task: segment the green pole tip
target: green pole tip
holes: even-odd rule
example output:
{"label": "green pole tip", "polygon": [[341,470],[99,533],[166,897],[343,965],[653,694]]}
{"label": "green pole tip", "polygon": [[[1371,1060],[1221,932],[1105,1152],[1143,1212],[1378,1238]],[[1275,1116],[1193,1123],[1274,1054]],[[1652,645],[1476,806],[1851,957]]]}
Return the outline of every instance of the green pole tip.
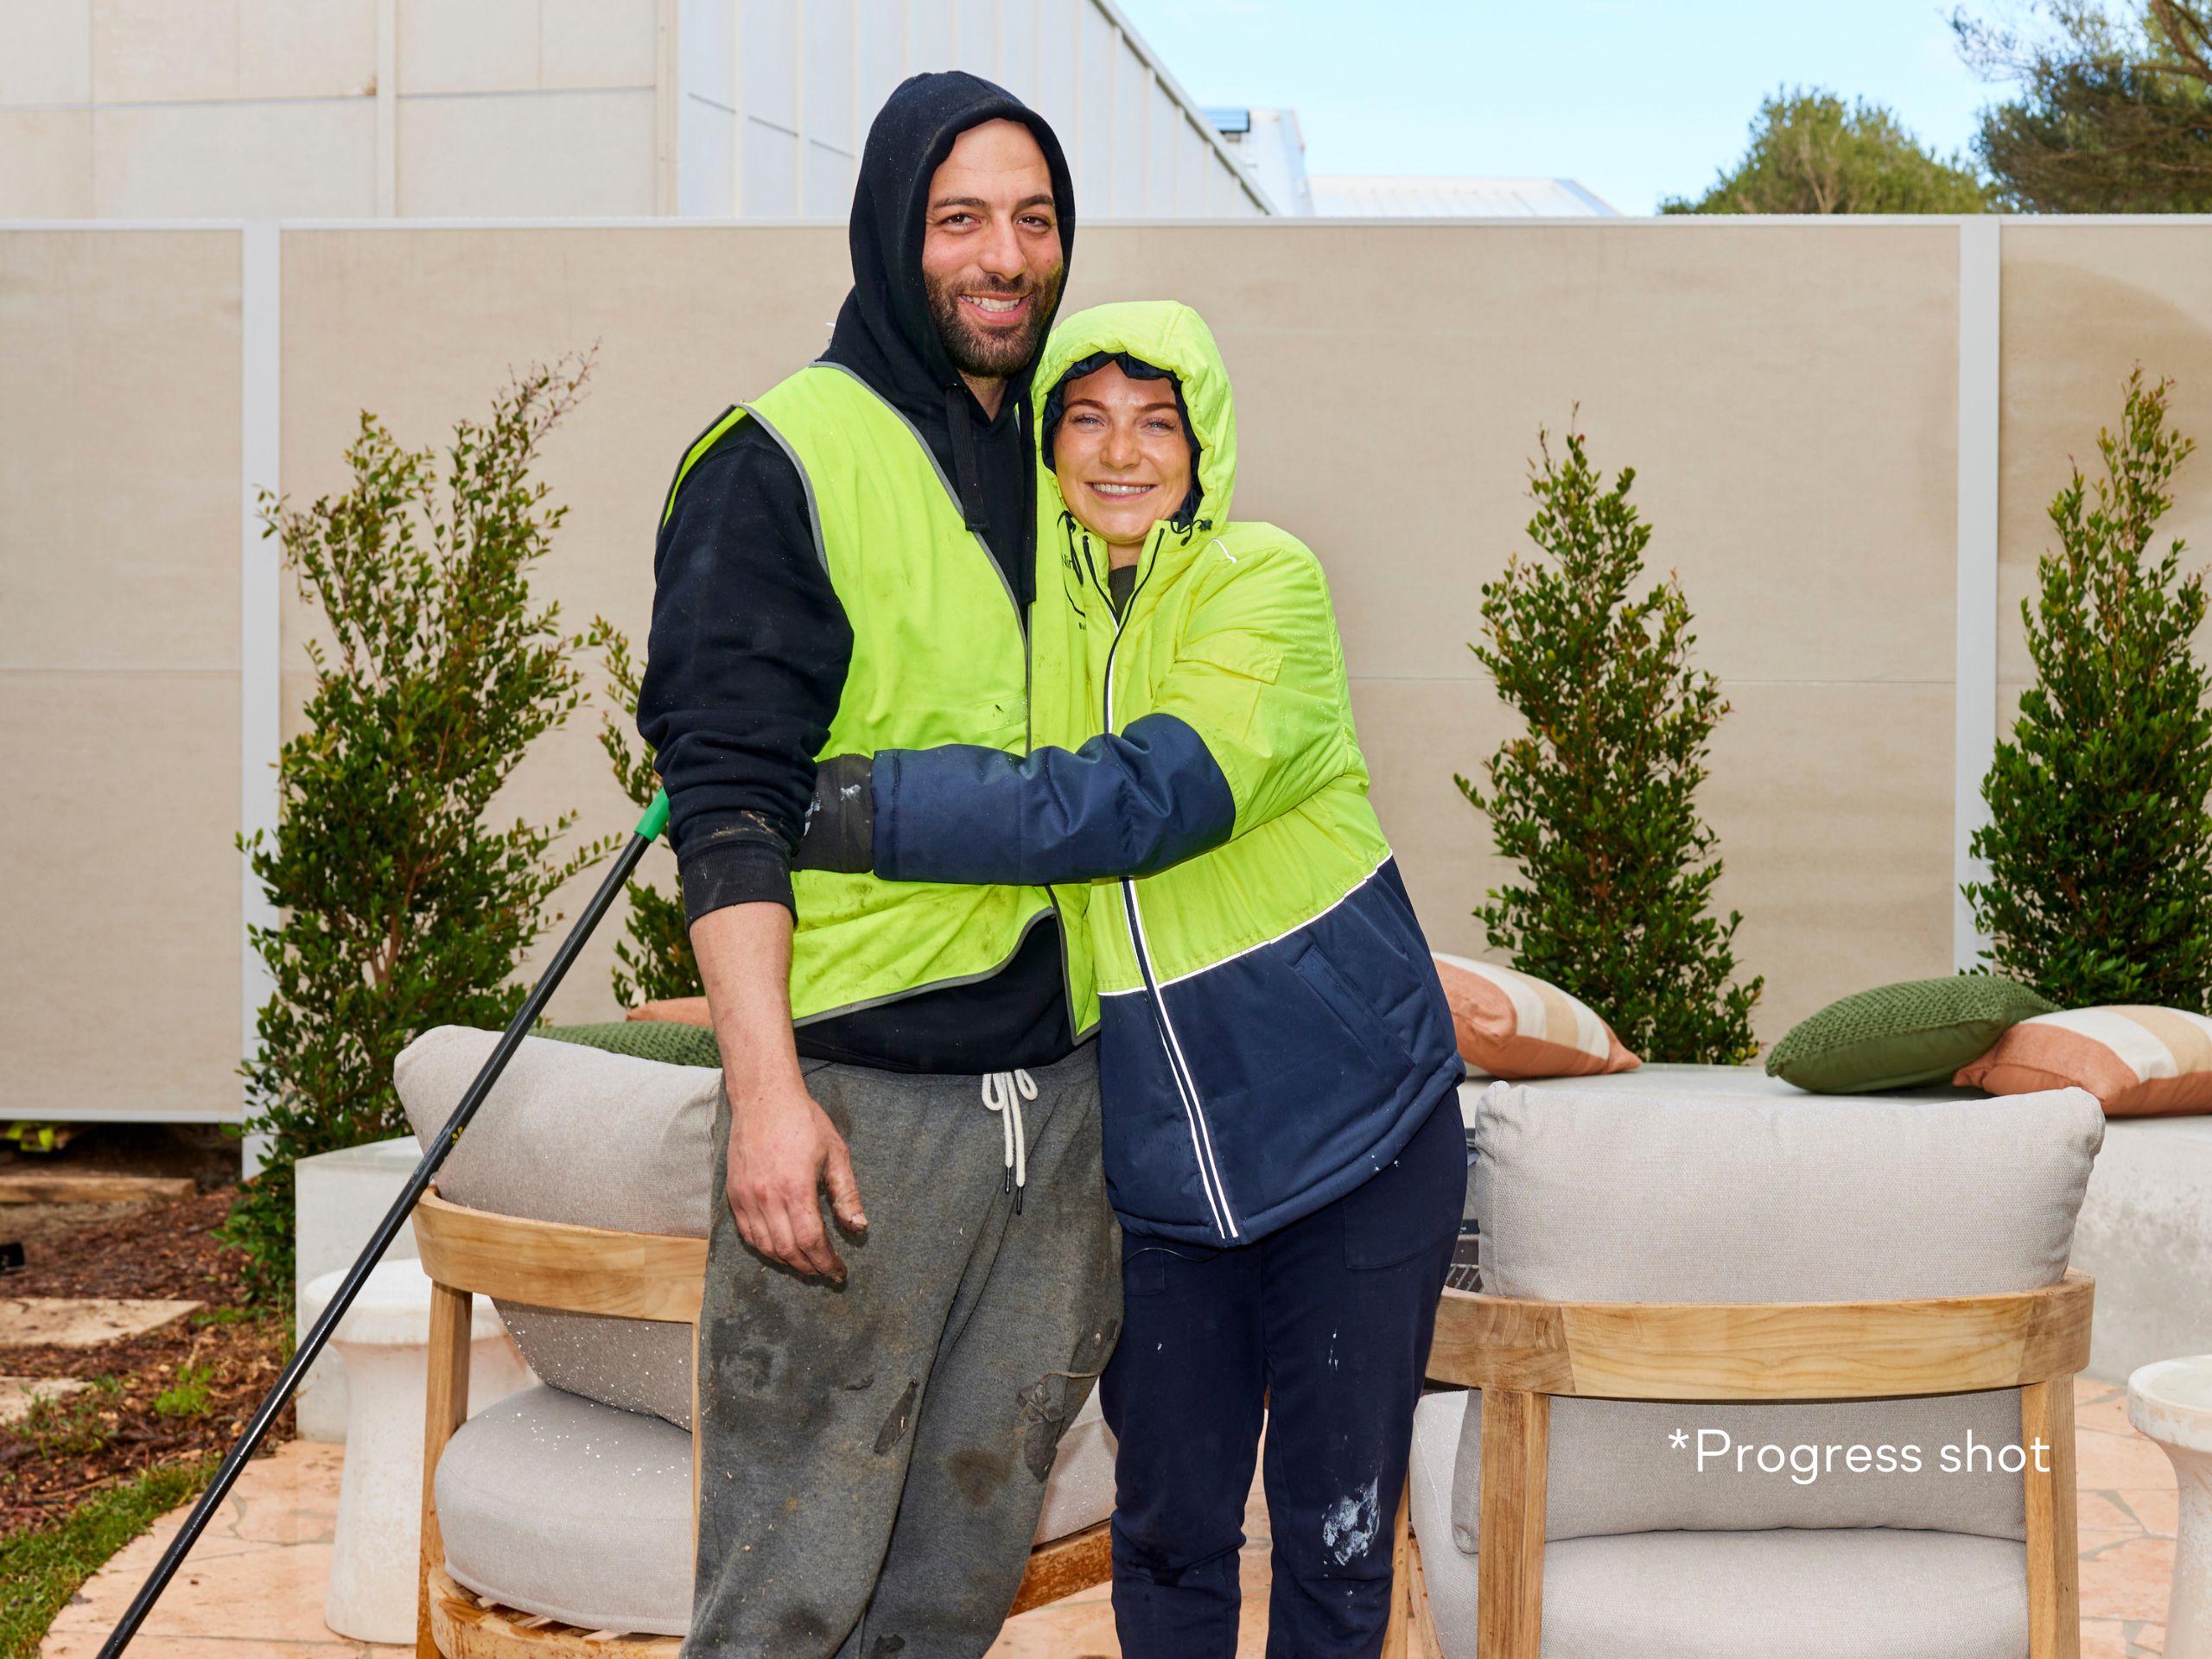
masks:
{"label": "green pole tip", "polygon": [[650,841],[658,839],[664,832],[670,821],[671,809],[669,798],[664,788],[657,791],[646,811],[636,827],[635,834]]}

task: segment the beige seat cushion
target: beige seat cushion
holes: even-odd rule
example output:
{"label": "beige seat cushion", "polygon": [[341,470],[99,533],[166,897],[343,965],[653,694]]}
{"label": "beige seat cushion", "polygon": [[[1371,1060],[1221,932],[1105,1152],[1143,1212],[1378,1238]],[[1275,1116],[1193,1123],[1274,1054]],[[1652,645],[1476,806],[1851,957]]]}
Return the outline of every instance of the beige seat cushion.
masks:
{"label": "beige seat cushion", "polygon": [[[448,1572],[458,1584],[513,1608],[593,1629],[682,1635],[688,1628],[693,1579],[690,1436],[653,1416],[619,1409],[541,1385],[508,1397],[472,1417],[454,1433],[435,1473],[435,1492]],[[1113,1503],[1113,1440],[1098,1412],[1095,1393],[1065,1433],[1048,1483],[1037,1540],[1064,1536],[1106,1519]]]}
{"label": "beige seat cushion", "polygon": [[[1545,1546],[1541,1656],[1545,1659],[2024,1659],[2027,1652],[2025,1549],[2017,1542],[1936,1531],[1868,1529],[1849,1530],[1673,1531],[1570,1540]],[[1446,1659],[1475,1659],[1478,1559],[1453,1547],[1448,1494],[1466,1395],[1429,1395],[1416,1411],[1409,1507],[1428,1590],[1430,1611]]]}
{"label": "beige seat cushion", "polygon": [[[1491,1294],[1556,1300],[1734,1302],[1882,1300],[2020,1291],[2060,1280],[2103,1121],[2094,1099],[2078,1090],[1999,1099],[1865,1096],[1827,1097],[1713,1086],[1686,1072],[1669,1089],[1630,1075],[1490,1086],[1477,1104],[1473,1198],[1481,1230],[1483,1286]],[[2017,1391],[1908,1402],[1692,1407],[1562,1399],[1554,1403],[1548,1466],[1548,1536],[1566,1539],[1663,1529],[1915,1527],[2015,1541],[2024,1535],[2018,1472],[1944,1472],[1942,1447],[2016,1446],[2020,1434]],[[1821,1448],[1815,1478],[1696,1459],[1700,1430],[1726,1433],[1733,1446]],[[1463,1548],[1478,1548],[1479,1412],[1469,1411],[1460,1441],[1452,1512]],[[1851,1446],[1916,1447],[1923,1469],[1853,1472],[1843,1459]]]}
{"label": "beige seat cushion", "polygon": [[468,1419],[450,1440],[435,1471],[435,1499],[448,1573],[459,1585],[516,1609],[588,1628],[680,1635],[688,1630],[693,1577],[690,1436],[653,1416],[623,1411],[541,1385],[512,1395]]}
{"label": "beige seat cushion", "polygon": [[[706,1237],[710,1222],[711,1134],[721,1077],[718,1070],[665,1065],[572,1044],[526,1037],[438,1174],[440,1193],[456,1204],[515,1217],[652,1234]],[[540,1378],[570,1392],[688,1428],[690,1406],[690,1332],[688,1325],[590,1316],[502,1302],[499,1310],[525,1358]],[[402,1052],[394,1068],[397,1090],[421,1144],[430,1144],[497,1042],[499,1033],[450,1026],[428,1032]]]}

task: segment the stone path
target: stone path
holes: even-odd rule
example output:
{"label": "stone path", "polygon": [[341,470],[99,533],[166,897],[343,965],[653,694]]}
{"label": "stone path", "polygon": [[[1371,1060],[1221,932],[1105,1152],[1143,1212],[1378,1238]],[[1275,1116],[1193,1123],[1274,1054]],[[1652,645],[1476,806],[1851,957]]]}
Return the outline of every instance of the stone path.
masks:
{"label": "stone path", "polygon": [[[329,1567],[343,1447],[296,1440],[251,1465],[129,1649],[132,1659],[396,1659],[411,1648],[375,1646],[339,1637],[322,1624],[321,1611]],[[119,1554],[60,1612],[41,1649],[41,1659],[92,1659],[189,1510],[175,1510]]]}
{"label": "stone path", "polygon": [[[253,1464],[131,1649],[132,1659],[366,1659],[408,1652],[338,1637],[321,1622],[343,1447],[295,1441]],[[2075,1385],[2083,1659],[2158,1659],[2177,1514],[2175,1479],[2164,1455],[2126,1422],[2123,1388],[2083,1380]],[[90,1659],[183,1516],[181,1510],[119,1554],[61,1613],[41,1651],[41,1659]],[[1103,1586],[1009,1622],[989,1659],[1118,1659],[1108,1592]],[[1264,1649],[1268,1538],[1264,1504],[1256,1488],[1248,1506],[1242,1575],[1246,1600],[1237,1659],[1259,1659]]]}
{"label": "stone path", "polygon": [[2177,1523],[2177,1495],[2172,1467],[2164,1453],[2127,1422],[2126,1388],[2077,1378],[2075,1391],[2080,1592],[2082,1628],[2082,1659],[2143,1659],[2164,1654],[2164,1625]]}
{"label": "stone path", "polygon": [[0,1298],[0,1348],[39,1346],[93,1347],[147,1332],[202,1306],[197,1300],[81,1299],[76,1298]]}

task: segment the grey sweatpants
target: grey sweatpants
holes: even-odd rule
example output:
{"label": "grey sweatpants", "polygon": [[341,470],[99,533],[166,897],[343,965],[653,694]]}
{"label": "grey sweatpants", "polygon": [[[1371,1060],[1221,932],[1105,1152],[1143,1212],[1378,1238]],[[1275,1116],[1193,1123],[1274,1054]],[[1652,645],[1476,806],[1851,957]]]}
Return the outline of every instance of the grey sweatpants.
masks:
{"label": "grey sweatpants", "polygon": [[[1119,1333],[1121,1304],[1118,1227],[1104,1194],[1095,1044],[1052,1066],[1031,1071],[1039,1098],[1023,1102],[1028,1173],[1020,1215],[1004,1190],[1003,1121],[984,1106],[980,1079],[808,1063],[807,1086],[847,1139],[870,1231],[858,1242],[830,1225],[849,1274],[841,1288],[769,1263],[742,1243],[726,1202],[716,1204],[701,1326],[702,1491],[694,1610],[684,1659],[951,1659],[982,1655],[995,1637],[1020,1582],[1060,1433],[1084,1402]],[[722,1191],[729,1113],[724,1098],[715,1130],[716,1194]]]}

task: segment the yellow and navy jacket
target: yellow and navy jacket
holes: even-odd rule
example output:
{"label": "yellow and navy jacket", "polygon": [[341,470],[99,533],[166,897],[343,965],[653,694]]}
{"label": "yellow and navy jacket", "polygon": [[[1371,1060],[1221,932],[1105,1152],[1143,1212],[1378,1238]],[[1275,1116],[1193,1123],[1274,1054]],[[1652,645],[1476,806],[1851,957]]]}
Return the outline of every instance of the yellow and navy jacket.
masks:
{"label": "yellow and navy jacket", "polygon": [[1034,384],[1046,389],[1097,353],[1122,353],[1175,375],[1198,450],[1197,512],[1154,525],[1121,617],[1107,597],[1107,552],[1067,514],[1049,472],[1040,481],[1040,555],[1052,536],[1065,547],[1058,588],[1042,581],[1032,615],[1032,732],[1027,754],[973,745],[875,750],[872,771],[875,874],[881,880],[1089,890],[1081,910],[1098,992],[1107,1172],[1115,1207],[1132,1231],[1219,1245],[1249,1242],[1332,1202],[1388,1164],[1465,1073],[1427,947],[1370,802],[1328,587],[1316,556],[1277,526],[1230,519],[1236,442],[1230,384],[1209,329],[1188,307],[1145,302],[1096,308],[1068,319],[1052,334]]}

